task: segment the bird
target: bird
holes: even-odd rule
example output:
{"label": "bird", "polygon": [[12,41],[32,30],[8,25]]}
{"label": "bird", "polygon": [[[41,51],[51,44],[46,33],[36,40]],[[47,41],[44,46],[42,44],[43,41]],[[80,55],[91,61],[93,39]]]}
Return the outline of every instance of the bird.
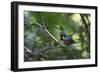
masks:
{"label": "bird", "polygon": [[60,40],[64,42],[61,42],[66,45],[69,45],[75,43],[71,36],[67,34],[64,30],[62,26],[60,26],[60,31],[61,29],[60,36]]}

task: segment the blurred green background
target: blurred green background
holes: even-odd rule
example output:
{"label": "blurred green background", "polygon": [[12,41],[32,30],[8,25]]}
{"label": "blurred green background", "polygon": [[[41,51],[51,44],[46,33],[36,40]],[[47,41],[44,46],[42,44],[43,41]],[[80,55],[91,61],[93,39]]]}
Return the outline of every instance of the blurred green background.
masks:
{"label": "blurred green background", "polygon": [[[32,61],[40,61],[57,60],[63,60],[80,59],[89,59],[90,57],[90,16],[91,18],[90,14],[70,13],[46,12],[40,12],[24,11],[24,60],[25,62]],[[66,45],[61,42],[60,38],[60,34],[59,34],[61,31],[59,27],[62,26],[65,32],[70,36],[71,36],[75,43],[69,44],[71,45]]]}

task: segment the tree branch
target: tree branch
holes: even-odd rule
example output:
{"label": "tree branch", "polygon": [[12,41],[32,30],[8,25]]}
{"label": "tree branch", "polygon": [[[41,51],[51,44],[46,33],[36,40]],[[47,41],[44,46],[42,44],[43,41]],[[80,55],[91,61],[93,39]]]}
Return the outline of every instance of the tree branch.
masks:
{"label": "tree branch", "polygon": [[87,25],[86,26],[86,22],[82,14],[80,14],[81,18],[86,30],[88,37],[89,40],[90,38],[90,36]]}
{"label": "tree branch", "polygon": [[23,48],[27,51],[26,52],[33,54],[31,50],[26,47]]}

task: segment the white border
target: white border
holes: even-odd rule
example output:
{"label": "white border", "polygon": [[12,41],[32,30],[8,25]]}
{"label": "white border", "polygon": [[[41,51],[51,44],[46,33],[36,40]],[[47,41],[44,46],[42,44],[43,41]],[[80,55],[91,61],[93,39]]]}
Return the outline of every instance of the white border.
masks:
{"label": "white border", "polygon": [[[19,5],[18,8],[18,22],[19,20],[18,25],[19,25],[18,30],[19,34],[18,39],[19,40],[18,45],[19,45],[18,48],[18,68],[30,68],[43,67],[58,66],[63,66],[67,65],[65,66],[78,65],[95,64],[95,27],[94,29],[95,25],[95,10],[93,9],[84,9],[80,8],[82,9],[78,8],[66,8],[56,7],[40,6],[31,6],[23,5]],[[24,39],[23,36],[24,38],[24,13],[23,15],[24,11],[24,10],[33,11],[40,11],[53,12],[57,12],[72,13],[87,13],[91,14],[91,33],[92,31],[91,36],[91,42],[93,43],[90,43],[91,51],[90,49],[91,58],[89,59],[73,60],[67,60],[51,61],[43,61],[39,62],[41,61],[31,62],[24,62],[24,41],[23,43]]]}

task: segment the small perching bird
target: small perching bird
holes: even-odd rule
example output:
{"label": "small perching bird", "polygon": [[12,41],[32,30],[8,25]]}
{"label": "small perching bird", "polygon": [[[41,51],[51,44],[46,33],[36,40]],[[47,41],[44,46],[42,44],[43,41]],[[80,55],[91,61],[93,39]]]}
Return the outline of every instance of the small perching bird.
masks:
{"label": "small perching bird", "polygon": [[68,35],[64,30],[62,26],[60,26],[60,31],[61,29],[60,36],[60,40],[64,42],[61,42],[66,45],[70,45],[70,44],[74,43],[74,42],[71,36]]}

